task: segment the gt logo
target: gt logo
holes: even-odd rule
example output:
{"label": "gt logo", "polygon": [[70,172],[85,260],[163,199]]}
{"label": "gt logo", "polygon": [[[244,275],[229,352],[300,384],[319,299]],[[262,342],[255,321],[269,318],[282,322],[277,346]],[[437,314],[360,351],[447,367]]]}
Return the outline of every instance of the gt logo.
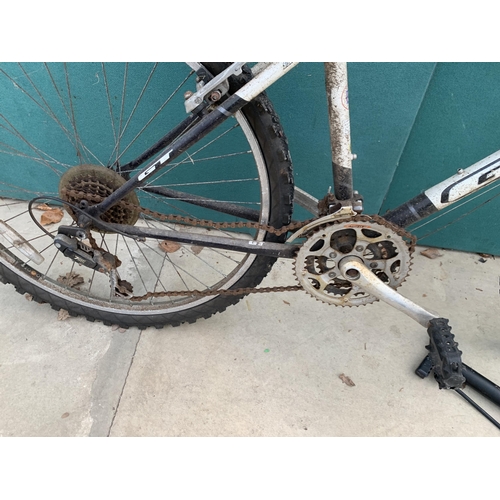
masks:
{"label": "gt logo", "polygon": [[138,181],[142,181],[145,178],[152,174],[156,169],[159,166],[170,158],[170,153],[174,150],[169,150],[166,154],[161,157],[157,162],[149,167],[141,173],[138,177]]}

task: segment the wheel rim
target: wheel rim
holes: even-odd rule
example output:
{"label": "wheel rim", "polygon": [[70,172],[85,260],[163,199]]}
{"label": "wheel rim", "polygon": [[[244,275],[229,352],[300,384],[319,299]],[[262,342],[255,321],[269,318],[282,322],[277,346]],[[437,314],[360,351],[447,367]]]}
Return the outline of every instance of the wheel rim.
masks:
{"label": "wheel rim", "polygon": [[[49,238],[34,230],[26,210],[26,200],[44,194],[57,195],[57,180],[71,165],[71,158],[78,163],[122,164],[146,149],[144,143],[151,144],[174,125],[176,118],[164,112],[174,104],[182,111],[182,93],[193,86],[193,75],[165,93],[166,99],[157,101],[158,87],[164,74],[157,75],[158,65],[134,66],[93,65],[89,67],[64,65],[58,68],[51,65],[30,65],[0,65],[0,84],[11,105],[6,109],[0,109],[0,160],[3,164],[0,179],[0,217],[29,241],[45,258],[44,264],[36,265],[11,244],[1,239],[2,246],[20,263],[27,263],[23,276],[32,282],[31,268],[44,276],[35,283],[51,293],[97,308],[131,310],[133,314],[158,311],[174,312],[188,309],[213,299],[213,297],[175,299],[171,298],[153,299],[135,306],[126,300],[111,296],[108,277],[76,265],[57,252]],[[269,182],[265,162],[255,135],[241,112],[234,121],[196,145],[151,182],[195,194],[206,196],[216,188],[225,195],[221,200],[237,202],[261,211],[261,223],[267,223],[270,211]],[[158,248],[156,241],[139,244],[114,235],[95,235],[98,244],[125,262],[118,270],[122,278],[133,281],[135,296],[148,291],[230,288],[247,272],[256,257],[217,250],[200,249],[182,245],[178,250]],[[139,195],[140,204],[152,210],[217,220],[217,212],[204,210],[179,201],[165,200],[142,190]],[[78,99],[91,99],[92,92],[85,90],[86,86],[94,85],[97,92],[94,103],[108,114],[108,135],[104,136],[99,118],[82,109]],[[159,221],[141,214],[138,225],[178,229],[174,224]],[[99,141],[90,147],[85,133],[98,125]],[[46,227],[53,235],[59,225],[72,223],[68,215],[59,222]],[[60,282],[67,273],[83,277],[83,283],[75,284],[76,279]],[[262,241],[266,232],[259,230],[248,235],[253,239]],[[148,96],[156,103],[150,110],[145,103]],[[252,175],[242,169],[250,163],[254,165]],[[130,103],[125,96],[129,90],[135,96]],[[33,121],[41,122],[44,127],[33,128]],[[133,119],[143,118],[138,125],[132,126]],[[141,77],[136,80],[131,76],[137,70]],[[45,88],[40,84],[42,74],[45,79]],[[57,131],[49,135],[49,126]],[[243,149],[232,147],[245,143]],[[236,196],[236,200],[227,198],[228,194]]]}

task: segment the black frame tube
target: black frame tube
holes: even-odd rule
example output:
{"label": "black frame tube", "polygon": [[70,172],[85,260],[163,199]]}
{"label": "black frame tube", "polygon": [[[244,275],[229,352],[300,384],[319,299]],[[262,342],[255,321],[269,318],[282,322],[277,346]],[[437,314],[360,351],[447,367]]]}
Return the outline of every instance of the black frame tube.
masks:
{"label": "black frame tube", "polygon": [[235,94],[203,118],[183,135],[171,143],[170,147],[164,148],[170,150],[158,160],[148,165],[130,179],[123,185],[100,203],[89,208],[88,211],[91,216],[98,217],[103,214],[130,192],[142,186],[146,179],[166,166],[179,156],[190,147],[204,137],[224,121],[235,113],[244,106],[248,102]]}
{"label": "black frame tube", "polygon": [[260,218],[260,211],[237,205],[233,203],[219,201],[193,194],[175,190],[160,186],[143,186],[143,191],[155,194],[171,199],[178,199],[186,203],[207,208],[222,213],[245,219],[251,221],[258,222]]}
{"label": "black frame tube", "polygon": [[135,159],[123,165],[118,165],[118,172],[122,175],[130,172],[134,170],[143,163],[164,149],[172,142],[176,139],[195,123],[202,118],[198,115],[190,115],[164,136],[156,143]]}
{"label": "black frame tube", "polygon": [[277,258],[294,258],[296,252],[300,249],[300,245],[294,244],[285,244],[247,239],[205,235],[173,230],[164,230],[110,223],[106,223],[103,227],[104,230],[118,232],[134,238],[151,238],[195,245],[202,245],[207,247],[224,249],[239,252],[270,256]]}
{"label": "black frame tube", "polygon": [[500,387],[482,375],[463,363],[462,364],[462,372],[466,379],[467,384],[473,388],[491,401],[500,406]]}
{"label": "black frame tube", "polygon": [[[500,407],[500,387],[493,382],[474,370],[469,366],[462,362],[462,373],[466,380],[466,384],[474,389],[488,399]],[[427,355],[423,360],[415,372],[420,378],[426,378],[430,373],[433,366],[431,356]]]}
{"label": "black frame tube", "polygon": [[384,219],[400,227],[404,228],[438,211],[436,207],[424,193],[422,193],[390,211],[382,215]]}

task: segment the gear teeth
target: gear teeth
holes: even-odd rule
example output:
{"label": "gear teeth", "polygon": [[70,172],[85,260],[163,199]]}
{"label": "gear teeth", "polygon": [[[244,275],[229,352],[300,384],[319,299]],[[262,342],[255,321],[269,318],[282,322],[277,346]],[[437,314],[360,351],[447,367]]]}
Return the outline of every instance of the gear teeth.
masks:
{"label": "gear teeth", "polygon": [[[317,233],[331,226],[356,222],[364,222],[384,227],[390,230],[398,236],[408,252],[407,255],[406,271],[403,277],[393,288],[398,289],[406,280],[410,273],[412,266],[412,257],[416,243],[416,238],[412,235],[403,229],[395,226],[379,216],[373,216],[357,215],[347,219],[344,218],[315,226],[303,235],[309,239],[314,238]],[[348,303],[332,302],[322,299],[320,294],[315,294],[311,292],[298,275],[297,268],[297,262],[304,245],[296,253],[293,263],[293,269],[296,281],[308,295],[320,302],[343,307],[356,307],[365,306],[379,301],[379,299],[369,296],[372,300],[365,302],[355,303]],[[401,250],[400,246],[397,250]]]}

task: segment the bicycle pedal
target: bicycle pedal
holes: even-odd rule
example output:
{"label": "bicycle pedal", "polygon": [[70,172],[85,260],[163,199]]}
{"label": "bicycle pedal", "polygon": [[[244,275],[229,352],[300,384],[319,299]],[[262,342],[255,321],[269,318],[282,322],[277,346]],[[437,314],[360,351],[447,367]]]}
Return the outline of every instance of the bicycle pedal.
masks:
{"label": "bicycle pedal", "polygon": [[466,381],[462,371],[462,363],[461,356],[462,352],[458,348],[458,343],[454,340],[454,336],[451,332],[451,328],[447,319],[443,318],[434,318],[429,321],[428,333],[430,338],[430,343],[426,348],[429,352],[432,362],[434,376],[439,385],[439,389],[455,389],[463,387]]}
{"label": "bicycle pedal", "polygon": [[427,377],[430,373],[432,370],[432,360],[430,356],[431,355],[427,355],[420,364],[415,371],[416,375],[423,379]]}

